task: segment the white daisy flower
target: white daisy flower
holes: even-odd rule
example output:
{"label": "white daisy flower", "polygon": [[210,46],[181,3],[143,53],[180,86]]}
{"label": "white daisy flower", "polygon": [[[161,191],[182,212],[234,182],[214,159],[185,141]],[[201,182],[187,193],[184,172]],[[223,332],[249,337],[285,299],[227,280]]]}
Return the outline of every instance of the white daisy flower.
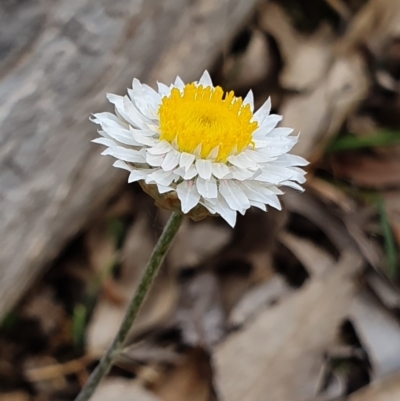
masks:
{"label": "white daisy flower", "polygon": [[182,212],[186,214],[200,208],[212,214],[218,214],[234,227],[237,212],[242,214],[253,205],[265,211],[267,205],[280,209],[278,195],[282,194],[279,186],[287,186],[300,190],[305,180],[304,171],[298,167],[307,165],[307,161],[300,157],[288,153],[298,140],[298,136],[291,136],[292,129],[277,126],[282,117],[270,113],[271,103],[269,98],[258,111],[254,112],[253,93],[249,92],[245,99],[235,97],[233,92],[224,93],[221,87],[213,85],[209,74],[206,70],[199,81],[186,84],[177,76],[174,84],[169,86],[159,83],[157,91],[135,79],[127,96],[108,94],[108,100],[115,105],[115,115],[107,112],[94,114],[92,121],[101,126],[100,137],[93,141],[107,147],[102,155],[110,155],[118,159],[113,166],[130,171],[128,182],[140,181],[145,190],[156,198],[175,199]]}

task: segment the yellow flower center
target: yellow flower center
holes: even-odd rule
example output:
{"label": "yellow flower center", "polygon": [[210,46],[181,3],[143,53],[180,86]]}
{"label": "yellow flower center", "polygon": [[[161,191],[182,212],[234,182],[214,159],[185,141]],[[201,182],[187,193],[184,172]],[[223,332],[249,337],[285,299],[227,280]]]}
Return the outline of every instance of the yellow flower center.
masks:
{"label": "yellow flower center", "polygon": [[241,97],[235,97],[232,90],[224,96],[222,88],[218,86],[214,88],[191,84],[186,84],[182,92],[178,88],[173,88],[170,95],[163,98],[158,111],[160,122],[160,139],[176,145],[178,150],[182,152],[193,153],[200,144],[200,158],[207,158],[216,147],[218,151],[214,156],[216,160],[225,162],[228,156],[238,153],[253,144],[252,139],[252,134],[258,126],[257,122],[251,122],[253,114],[248,104],[244,105]]}

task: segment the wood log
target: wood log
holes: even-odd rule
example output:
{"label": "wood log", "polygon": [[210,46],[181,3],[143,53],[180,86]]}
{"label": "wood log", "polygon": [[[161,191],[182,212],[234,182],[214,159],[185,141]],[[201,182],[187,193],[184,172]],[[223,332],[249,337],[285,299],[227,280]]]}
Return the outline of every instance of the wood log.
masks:
{"label": "wood log", "polygon": [[111,167],[111,159],[99,156],[100,149],[89,141],[96,136],[96,127],[88,121],[90,113],[110,109],[105,100],[106,92],[124,94],[134,76],[154,86],[156,80],[169,82],[179,73],[183,79],[196,79],[216,58],[218,53],[250,15],[259,0],[57,0],[5,0],[0,3],[0,237],[0,316],[13,307],[33,280],[37,279],[68,240],[84,226],[126,179],[126,174]]}

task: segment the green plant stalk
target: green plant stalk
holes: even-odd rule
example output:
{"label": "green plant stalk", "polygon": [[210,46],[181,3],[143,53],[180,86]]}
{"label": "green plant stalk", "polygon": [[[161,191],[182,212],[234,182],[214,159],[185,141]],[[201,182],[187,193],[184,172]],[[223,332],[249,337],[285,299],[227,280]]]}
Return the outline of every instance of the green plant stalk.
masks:
{"label": "green plant stalk", "polygon": [[121,325],[111,345],[104,355],[75,400],[76,401],[88,401],[96,389],[102,379],[109,371],[115,358],[122,352],[126,338],[150,287],[152,283],[181,224],[184,216],[180,213],[174,212],[167,223],[157,243],[145,268],[143,275],[135,293],[129,304]]}
{"label": "green plant stalk", "polygon": [[384,201],[380,197],[378,200],[378,207],[380,215],[380,221],[384,243],[385,252],[389,278],[392,280],[395,280],[398,274],[397,253],[395,241],[391,227],[388,218],[385,207]]}

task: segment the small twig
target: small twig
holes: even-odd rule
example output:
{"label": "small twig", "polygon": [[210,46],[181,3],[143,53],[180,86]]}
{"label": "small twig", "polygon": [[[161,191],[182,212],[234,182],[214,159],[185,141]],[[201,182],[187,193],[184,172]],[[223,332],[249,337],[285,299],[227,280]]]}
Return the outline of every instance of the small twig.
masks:
{"label": "small twig", "polygon": [[76,374],[80,371],[86,369],[87,364],[91,363],[92,361],[96,359],[96,355],[86,355],[82,357],[64,363],[54,364],[42,367],[34,368],[27,371],[28,380],[32,382],[36,382],[55,379],[56,378],[70,374]]}
{"label": "small twig", "polygon": [[344,20],[349,20],[351,17],[351,12],[348,6],[341,0],[325,0],[331,8],[337,12]]}

